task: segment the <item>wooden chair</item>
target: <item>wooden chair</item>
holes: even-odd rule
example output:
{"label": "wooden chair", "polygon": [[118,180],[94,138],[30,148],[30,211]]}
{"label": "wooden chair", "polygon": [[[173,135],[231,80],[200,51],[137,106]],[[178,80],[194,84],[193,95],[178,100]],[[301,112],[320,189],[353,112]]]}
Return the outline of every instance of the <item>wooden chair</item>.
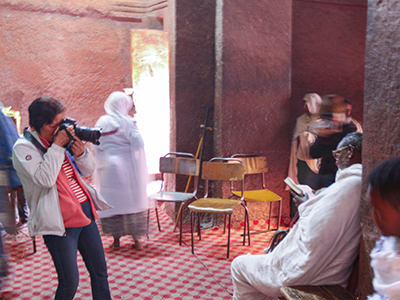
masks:
{"label": "wooden chair", "polygon": [[[179,210],[182,211],[183,207],[191,200],[196,198],[200,165],[200,159],[195,159],[193,154],[180,152],[171,152],[160,158],[159,171],[160,169],[162,183],[160,191],[150,196],[150,198],[156,202],[155,209],[158,227],[159,231],[161,231],[161,227],[159,219],[157,204],[159,202],[169,202],[180,203],[180,207]],[[164,174],[171,174],[188,176],[192,176],[194,180],[193,190],[191,192],[169,191],[165,190]],[[179,237],[179,244],[182,245],[182,223],[183,213],[179,213],[179,228],[180,232]]]}
{"label": "wooden chair", "polygon": [[[281,213],[282,205],[282,197],[278,195],[270,190],[266,188],[265,179],[265,174],[268,170],[267,165],[267,160],[265,156],[257,155],[240,154],[236,154],[231,157],[238,159],[242,161],[246,168],[245,175],[245,179],[250,175],[254,175],[259,177],[258,185],[256,185],[256,188],[244,190],[244,204],[247,208],[247,203],[252,202],[265,203],[269,203],[268,231],[270,231],[271,220],[272,204],[276,202],[279,206],[278,211],[277,222],[277,226],[276,230],[279,230],[280,224]],[[240,198],[240,191],[234,191],[232,186],[232,194]],[[250,224],[249,220],[244,219],[244,223]],[[257,232],[253,232],[250,234],[260,233],[266,231],[258,231]],[[250,235],[249,237],[249,244],[250,242]],[[249,228],[247,232],[250,232]]]}
{"label": "wooden chair", "polygon": [[[227,259],[229,258],[230,244],[231,218],[234,208],[243,203],[243,192],[244,182],[245,166],[239,159],[231,158],[223,158],[217,157],[202,163],[202,179],[205,180],[205,193],[204,197],[194,201],[188,206],[191,213],[191,238],[192,252],[194,255],[194,240],[193,231],[194,215],[197,214],[198,218],[198,232],[199,238],[201,241],[200,224],[200,214],[205,213],[228,215],[229,220],[228,225]],[[225,182],[240,181],[242,186],[240,199],[219,198],[213,197],[209,197],[209,181],[216,181]],[[244,204],[246,219],[248,221],[248,213],[247,208]],[[243,245],[245,245],[246,232],[243,233]],[[249,227],[245,225],[244,230]],[[225,232],[225,225],[224,227],[224,234]]]}

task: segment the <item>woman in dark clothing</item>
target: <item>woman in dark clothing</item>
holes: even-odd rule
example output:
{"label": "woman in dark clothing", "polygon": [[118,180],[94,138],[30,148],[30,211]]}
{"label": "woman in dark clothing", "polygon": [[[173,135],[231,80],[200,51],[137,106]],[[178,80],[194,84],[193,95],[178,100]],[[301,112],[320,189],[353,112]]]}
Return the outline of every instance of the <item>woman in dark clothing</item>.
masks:
{"label": "woman in dark clothing", "polygon": [[352,122],[348,122],[346,116],[346,107],[347,107],[344,97],[337,95],[327,95],[322,98],[322,102],[320,110],[320,119],[310,126],[310,130],[317,135],[317,139],[310,148],[310,157],[315,158],[321,158],[321,162],[319,171],[320,179],[319,188],[326,187],[333,183],[335,179],[337,168],[332,152],[337,146],[341,139],[349,133],[357,131],[357,127]]}

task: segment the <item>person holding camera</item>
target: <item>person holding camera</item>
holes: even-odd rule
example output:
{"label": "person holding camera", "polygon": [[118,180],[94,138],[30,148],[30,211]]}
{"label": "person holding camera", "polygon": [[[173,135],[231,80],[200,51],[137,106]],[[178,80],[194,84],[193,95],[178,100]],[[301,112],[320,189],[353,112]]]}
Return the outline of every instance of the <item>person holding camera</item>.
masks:
{"label": "person holding camera", "polygon": [[[45,243],[52,258],[58,275],[58,284],[55,299],[73,299],[79,283],[79,274],[77,260],[78,249],[90,274],[93,300],[111,299],[109,288],[107,269],[103,247],[99,231],[95,221],[97,217],[95,205],[99,206],[100,199],[94,197],[90,190],[81,177],[90,176],[95,170],[95,160],[84,144],[75,134],[73,125],[63,129],[58,129],[65,119],[65,107],[58,99],[50,97],[42,97],[33,101],[29,107],[29,124],[32,131],[25,131],[24,136],[17,141],[13,149],[13,164],[21,180],[31,214],[28,223],[29,232],[31,236],[42,235]],[[65,151],[68,144],[71,152]],[[72,163],[73,158],[78,169]],[[74,137],[72,144],[70,136]]]}

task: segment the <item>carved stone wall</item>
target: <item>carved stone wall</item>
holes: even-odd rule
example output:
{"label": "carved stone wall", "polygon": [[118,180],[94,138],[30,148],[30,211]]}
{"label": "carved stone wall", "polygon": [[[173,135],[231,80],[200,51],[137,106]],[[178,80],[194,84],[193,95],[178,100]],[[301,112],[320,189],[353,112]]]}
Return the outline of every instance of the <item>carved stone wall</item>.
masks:
{"label": "carved stone wall", "polygon": [[[80,125],[93,126],[98,117],[104,113],[103,103],[110,92],[131,86],[130,37],[130,29],[135,28],[143,28],[162,29],[162,16],[164,8],[151,5],[150,1],[146,7],[141,7],[141,0],[130,4],[131,11],[136,6],[136,12],[127,13],[121,12],[121,5],[115,2],[103,1],[81,1],[75,2],[56,0],[47,1],[41,0],[23,0],[17,1],[1,0],[0,5],[0,51],[2,59],[0,61],[0,99],[6,105],[11,105],[22,113],[22,126],[28,126],[27,107],[36,98],[43,95],[50,95],[60,98],[67,107],[67,115],[77,119]],[[166,5],[166,0],[157,2]]]}

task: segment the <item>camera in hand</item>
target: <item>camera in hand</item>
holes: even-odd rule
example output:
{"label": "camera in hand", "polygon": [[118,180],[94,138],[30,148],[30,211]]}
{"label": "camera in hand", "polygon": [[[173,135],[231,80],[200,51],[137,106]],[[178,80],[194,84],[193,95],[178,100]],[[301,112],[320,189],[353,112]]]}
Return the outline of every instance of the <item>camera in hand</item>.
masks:
{"label": "camera in hand", "polygon": [[[75,120],[71,118],[67,118],[63,120],[59,126],[60,131],[61,130],[66,129],[70,126],[73,126],[76,136],[80,139],[84,141],[88,141],[94,144],[98,145],[100,144],[99,139],[101,135],[101,133],[100,129],[96,128],[92,128],[80,126],[76,125],[76,120]],[[70,136],[70,141],[69,145],[73,142],[73,138],[68,131],[67,131],[69,138]]]}

